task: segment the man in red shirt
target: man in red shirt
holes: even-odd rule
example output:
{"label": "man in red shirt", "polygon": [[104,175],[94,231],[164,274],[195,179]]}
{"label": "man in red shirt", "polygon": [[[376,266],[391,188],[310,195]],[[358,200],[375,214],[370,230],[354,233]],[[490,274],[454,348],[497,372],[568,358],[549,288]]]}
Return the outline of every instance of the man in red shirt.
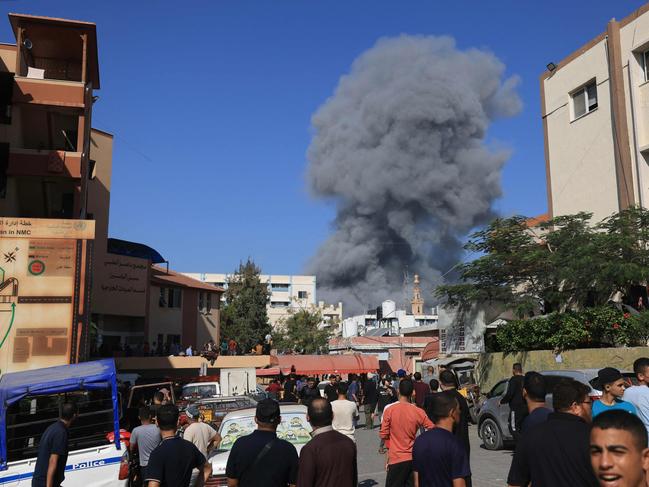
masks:
{"label": "man in red shirt", "polygon": [[385,409],[380,431],[380,437],[385,440],[389,440],[388,461],[388,468],[386,482],[386,487],[400,487],[412,485],[412,449],[417,434],[422,427],[427,430],[435,427],[424,411],[411,402],[414,389],[413,382],[409,379],[403,379],[399,384],[399,402]]}
{"label": "man in red shirt", "polygon": [[430,391],[430,386],[422,381],[422,377],[420,372],[415,372],[414,375],[415,383],[414,381],[415,399],[416,405],[421,408],[423,408],[424,400],[426,396]]}

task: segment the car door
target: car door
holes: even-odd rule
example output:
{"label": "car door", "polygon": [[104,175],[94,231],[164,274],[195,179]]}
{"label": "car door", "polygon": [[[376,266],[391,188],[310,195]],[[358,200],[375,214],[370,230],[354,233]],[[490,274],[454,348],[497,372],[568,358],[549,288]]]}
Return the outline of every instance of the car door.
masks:
{"label": "car door", "polygon": [[499,402],[502,397],[506,392],[509,379],[504,379],[496,384],[489,393],[489,397],[494,401],[494,406],[497,407],[498,413],[498,423],[505,438],[510,436],[508,425],[508,421],[510,410],[508,404],[500,405]]}

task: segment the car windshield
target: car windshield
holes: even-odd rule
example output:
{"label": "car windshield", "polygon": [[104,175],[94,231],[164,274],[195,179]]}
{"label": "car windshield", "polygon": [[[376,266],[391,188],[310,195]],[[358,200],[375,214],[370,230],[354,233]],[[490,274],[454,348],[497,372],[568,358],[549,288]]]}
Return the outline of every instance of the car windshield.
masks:
{"label": "car windshield", "polygon": [[182,396],[185,398],[208,398],[212,397],[216,395],[215,386],[213,385],[196,385],[192,386],[184,386],[182,392]]}
{"label": "car windshield", "polygon": [[[310,439],[311,428],[304,413],[281,413],[282,421],[277,429],[277,437],[288,441],[294,445],[299,445],[307,443]],[[220,433],[222,440],[218,450],[223,451],[229,451],[232,447],[234,443],[239,437],[252,433],[256,428],[253,415],[247,417],[227,419],[221,424]]]}

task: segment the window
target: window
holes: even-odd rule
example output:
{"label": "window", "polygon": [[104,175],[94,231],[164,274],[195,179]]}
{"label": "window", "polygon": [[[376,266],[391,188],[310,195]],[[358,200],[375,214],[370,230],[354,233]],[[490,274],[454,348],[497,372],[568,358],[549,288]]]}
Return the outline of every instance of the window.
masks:
{"label": "window", "polygon": [[181,308],[182,298],[182,293],[181,289],[177,288],[160,288],[159,307],[177,308]]}
{"label": "window", "polygon": [[271,302],[271,307],[274,308],[284,308],[289,307],[290,303],[289,302],[279,301],[273,301],[275,302]]}
{"label": "window", "polygon": [[298,291],[298,299],[307,299],[308,295],[307,291]]}
{"label": "window", "polygon": [[203,310],[205,307],[205,293],[203,292],[199,292],[198,308],[199,310]]}
{"label": "window", "polygon": [[488,396],[489,398],[502,396],[505,392],[507,387],[508,381],[509,380],[502,380],[494,386],[490,392],[489,391]]}
{"label": "window", "polygon": [[211,312],[212,306],[211,297],[212,299],[212,294],[210,293],[206,293],[206,312],[209,314]]}
{"label": "window", "polygon": [[596,109],[598,105],[597,98],[597,90],[596,83],[593,79],[593,81],[585,85],[572,94],[574,120]]}
{"label": "window", "polygon": [[649,68],[648,64],[649,60],[649,49],[641,54],[642,58],[642,63],[644,75],[644,81],[649,81]]}
{"label": "window", "polygon": [[160,289],[159,303],[159,307],[167,307],[167,289],[162,287]]}
{"label": "window", "polygon": [[289,284],[271,284],[271,287],[272,291],[279,292],[288,292],[289,290]]}

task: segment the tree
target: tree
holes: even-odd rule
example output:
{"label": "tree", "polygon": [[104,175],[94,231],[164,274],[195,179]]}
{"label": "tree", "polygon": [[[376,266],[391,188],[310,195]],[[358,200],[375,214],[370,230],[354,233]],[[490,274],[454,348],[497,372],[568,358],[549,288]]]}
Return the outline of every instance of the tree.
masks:
{"label": "tree", "polygon": [[604,305],[617,290],[625,295],[629,305],[634,286],[646,285],[649,275],[649,212],[641,208],[629,208],[604,220],[596,225],[591,224],[591,214],[585,213],[557,217],[535,229],[528,228],[525,217],[519,216],[495,220],[485,229],[473,234],[464,248],[481,256],[459,266],[460,282],[439,287],[435,294],[450,306],[468,307],[477,304],[489,304],[512,310],[520,318]]}
{"label": "tree", "polygon": [[309,354],[322,351],[328,344],[330,333],[327,328],[321,329],[320,326],[324,320],[319,310],[301,309],[291,313],[289,317],[285,320],[274,341],[278,350]]}
{"label": "tree", "polygon": [[261,282],[260,278],[261,270],[249,258],[246,263],[240,263],[239,268],[227,279],[227,288],[225,294],[225,304],[221,314],[222,336],[235,339],[244,351],[250,350],[258,341],[262,340],[271,331],[266,308],[270,295],[266,284]]}

